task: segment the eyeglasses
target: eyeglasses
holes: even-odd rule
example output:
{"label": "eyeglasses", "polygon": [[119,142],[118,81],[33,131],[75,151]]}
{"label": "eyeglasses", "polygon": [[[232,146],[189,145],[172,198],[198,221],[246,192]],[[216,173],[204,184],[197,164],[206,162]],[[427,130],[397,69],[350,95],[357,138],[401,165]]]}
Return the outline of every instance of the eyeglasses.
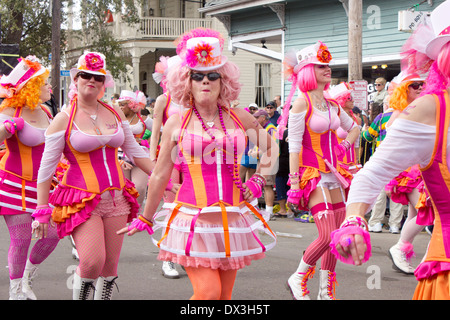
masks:
{"label": "eyeglasses", "polygon": [[201,73],[191,73],[190,76],[191,79],[198,82],[203,80],[205,76],[206,76],[209,81],[215,81],[221,78],[221,77],[220,73],[214,72],[205,74]]}
{"label": "eyeglasses", "polygon": [[89,80],[93,77],[95,81],[100,82],[105,82],[105,76],[101,75],[97,75],[83,72],[80,72],[76,75],[78,76],[85,80]]}
{"label": "eyeglasses", "polygon": [[422,87],[423,87],[424,83],[422,82],[416,82],[412,83],[408,86],[415,90],[417,90]]}

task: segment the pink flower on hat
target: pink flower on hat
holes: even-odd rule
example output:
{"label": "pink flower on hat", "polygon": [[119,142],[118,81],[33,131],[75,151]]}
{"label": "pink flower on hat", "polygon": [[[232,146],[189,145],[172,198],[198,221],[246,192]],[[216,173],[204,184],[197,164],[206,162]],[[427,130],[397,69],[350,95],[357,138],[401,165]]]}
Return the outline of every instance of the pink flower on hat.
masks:
{"label": "pink flower on hat", "polygon": [[104,62],[101,56],[95,53],[87,53],[85,57],[86,65],[87,69],[93,71],[101,71],[104,67]]}
{"label": "pink flower on hat", "polygon": [[213,60],[212,54],[214,49],[210,44],[201,42],[203,43],[200,43],[192,49],[187,49],[186,59],[187,64],[190,68],[195,67],[198,63],[202,65],[206,65],[210,64]]}

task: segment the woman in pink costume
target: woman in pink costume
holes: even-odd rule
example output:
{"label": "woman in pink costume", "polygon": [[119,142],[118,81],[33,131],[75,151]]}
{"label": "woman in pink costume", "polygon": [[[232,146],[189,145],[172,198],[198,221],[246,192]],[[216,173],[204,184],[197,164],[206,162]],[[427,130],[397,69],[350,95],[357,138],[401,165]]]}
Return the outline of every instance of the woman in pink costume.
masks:
{"label": "woman in pink costume", "polygon": [[[403,225],[400,237],[397,243],[389,249],[389,254],[393,262],[395,268],[406,274],[414,274],[414,269],[411,264],[411,259],[414,254],[412,243],[415,237],[424,227],[416,223],[417,212],[416,205],[418,204],[423,208],[420,210],[427,210],[426,203],[422,204],[418,202],[424,197],[420,195],[424,190],[421,173],[418,165],[414,165],[401,173],[387,184],[385,188],[386,194],[390,197],[392,201],[408,206],[408,215],[406,220]],[[397,77],[392,80],[391,85],[393,89],[389,99],[389,105],[394,111],[385,128],[389,128],[401,112],[416,99],[420,96],[423,88],[425,79],[416,74],[409,74],[402,72]]]}
{"label": "woman in pink costume", "polygon": [[[143,92],[139,91],[134,92],[127,90],[122,90],[120,95],[117,101],[121,109],[130,125],[130,128],[136,140],[147,154],[149,151],[149,146],[148,141],[142,139],[146,130],[152,131],[153,118],[141,115],[140,112],[145,106],[146,102],[146,98]],[[122,159],[124,162],[122,166],[124,170],[125,178],[133,182],[139,194],[138,202],[141,207],[145,198],[148,175],[138,167],[120,149],[118,154],[122,154]]]}
{"label": "woman in pink costume", "polygon": [[[174,102],[172,97],[167,90],[167,75],[170,69],[173,68],[179,67],[181,61],[179,55],[169,57],[161,56],[160,61],[155,64],[155,71],[152,76],[156,83],[160,85],[164,92],[164,93],[157,97],[154,108],[153,118],[154,120],[152,135],[150,141],[150,158],[155,165],[160,148],[161,133],[166,122],[173,115],[180,116],[184,108]],[[179,274],[173,262],[169,261],[163,261],[162,268],[162,273],[164,277],[171,279],[175,279],[179,278]],[[182,173],[179,159],[177,159],[171,174],[171,180],[175,183],[180,184],[182,180]],[[173,202],[176,195],[170,192],[165,192],[164,197],[164,202]]]}
{"label": "woman in pink costume", "polygon": [[[387,136],[370,160],[354,178],[349,195],[346,218],[340,229],[333,234],[332,249],[342,261],[359,265],[367,261],[371,254],[370,236],[367,231],[367,224],[363,217],[370,208],[378,193],[390,180],[409,167],[418,164],[433,207],[434,216],[429,216],[426,224],[434,223],[434,228],[426,255],[414,272],[418,282],[413,299],[450,299],[450,209],[449,200],[450,176],[448,155],[450,151],[449,135],[450,103],[449,91],[450,77],[450,26],[448,22],[450,11],[450,1],[445,1],[431,13],[432,30],[432,39],[423,46],[419,45],[427,39],[421,32],[420,38],[413,34],[417,46],[411,48],[408,54],[408,68],[418,71],[422,68],[431,66],[427,82],[427,86],[421,97],[417,99],[400,114],[389,129]],[[382,176],[376,173],[381,171],[385,172]]]}
{"label": "woman in pink costume", "polygon": [[[161,147],[154,173],[150,179],[147,200],[142,220],[146,222],[147,229],[151,234],[153,222],[155,230],[162,227],[162,238],[152,240],[161,250],[158,258],[180,264],[185,268],[193,288],[193,299],[231,299],[237,271],[250,264],[252,260],[264,258],[264,252],[274,246],[276,237],[267,224],[268,216],[255,207],[264,185],[264,177],[274,173],[278,154],[278,148],[250,114],[243,109],[229,109],[230,102],[237,99],[240,89],[238,81],[239,69],[222,54],[224,40],[220,34],[214,30],[199,28],[184,34],[178,42],[177,51],[183,61],[181,67],[170,71],[168,75],[168,90],[177,102],[190,108],[182,117],[173,116],[166,122],[162,136]],[[239,162],[248,138],[265,151],[261,161],[261,166],[249,182],[241,183],[239,176]],[[183,180],[173,203],[164,203],[162,211],[156,213],[161,198],[173,167],[174,157],[170,155],[177,146],[182,160]],[[261,230],[270,235],[268,245],[257,233]],[[119,231],[131,234],[143,229],[130,227]],[[158,217],[167,216],[162,222]]]}
{"label": "woman in pink costume", "polygon": [[[316,261],[321,258],[320,285],[318,299],[334,299],[334,287],[336,280],[335,269],[336,259],[329,251],[330,234],[339,224],[345,216],[345,192],[352,175],[338,164],[338,156],[345,153],[355,141],[359,133],[359,129],[352,119],[342,109],[335,100],[325,98],[324,93],[328,88],[331,81],[331,71],[329,64],[332,58],[327,46],[320,41],[315,44],[305,48],[294,54],[288,54],[285,58],[285,65],[287,73],[293,83],[290,94],[286,102],[282,117],[279,121],[279,131],[282,132],[289,118],[290,184],[291,188],[288,192],[288,204],[311,212],[318,230],[318,238],[309,245],[296,271],[287,281],[287,285],[295,300],[306,300],[310,298],[306,283],[314,275]],[[349,132],[348,138],[339,144],[337,141],[336,130],[340,127]],[[293,95],[298,87],[302,94],[294,101],[292,109],[288,109]]]}
{"label": "woman in pink costume", "polygon": [[[174,101],[172,96],[167,89],[167,75],[170,69],[179,67],[181,61],[178,55],[176,55],[169,58],[163,56],[160,58],[160,62],[156,63],[155,68],[155,72],[153,75],[154,80],[163,88],[164,93],[157,98],[155,103],[153,119],[153,129],[150,141],[150,158],[154,164],[156,162],[160,147],[161,135],[163,127],[167,121],[172,115],[176,115],[180,116],[184,108],[179,105]],[[179,161],[177,161],[172,172],[171,177],[172,183],[181,183],[182,173]],[[164,198],[168,202],[173,202],[175,197],[172,193],[166,192]]]}
{"label": "woman in pink costume", "polygon": [[55,227],[50,227],[45,237],[40,237],[36,242],[27,258],[32,236],[32,214],[36,207],[36,201],[37,197],[36,184],[39,166],[44,148],[44,133],[52,119],[52,114],[42,103],[50,99],[50,87],[48,81],[49,71],[42,66],[34,55],[21,60],[8,76],[0,77],[0,96],[4,99],[0,107],[0,140],[6,145],[6,153],[2,158],[0,164],[0,214],[4,216],[11,238],[8,256],[8,264],[10,279],[10,299],[37,299],[32,290],[32,282],[36,275],[38,267],[52,252],[59,241]]}
{"label": "woman in pink costume", "polygon": [[[352,90],[347,83],[343,82],[329,90],[329,93],[332,99],[336,100],[337,102],[348,115],[352,118],[356,125],[361,129],[361,125],[362,121],[360,117],[356,116],[353,112],[354,102],[353,104]],[[343,167],[348,171],[354,175],[361,167],[359,163],[359,153],[360,135],[347,151],[338,158],[338,160]],[[340,126],[336,132],[338,139],[339,144],[348,137],[348,132],[341,127]]]}
{"label": "woman in pink costume", "polygon": [[[137,143],[125,115],[118,107],[112,107],[97,99],[112,78],[106,70],[105,55],[95,52],[86,52],[78,60],[77,66],[71,70],[71,76],[77,90],[68,107],[57,115],[46,133],[46,144],[38,176],[38,204],[40,209],[33,214],[39,217],[49,219],[51,214],[52,221],[56,222],[59,237],[72,236],[76,246],[80,262],[74,275],[73,292],[73,299],[86,299],[97,280],[95,294],[95,299],[110,299],[114,282],[117,277],[117,269],[123,238],[115,232],[127,224],[139,212],[138,194],[132,183],[126,179],[118,160],[118,152],[119,146],[134,163],[146,173],[150,175],[150,161],[147,154]],[[49,199],[49,191],[51,180],[51,174],[55,169],[63,153],[69,164],[59,184]],[[47,222],[38,226],[38,234],[45,233],[48,226]]]}

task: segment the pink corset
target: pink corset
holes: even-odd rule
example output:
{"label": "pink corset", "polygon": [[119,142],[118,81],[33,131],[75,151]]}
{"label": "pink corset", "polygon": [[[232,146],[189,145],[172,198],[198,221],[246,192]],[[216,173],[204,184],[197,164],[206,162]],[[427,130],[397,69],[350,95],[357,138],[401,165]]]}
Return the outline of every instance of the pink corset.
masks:
{"label": "pink corset", "polygon": [[[340,120],[337,114],[337,108],[330,108],[330,111],[322,112],[314,108],[313,107],[313,112],[309,124],[311,130],[317,133],[322,133],[329,130],[329,129],[333,130],[337,130],[340,126]],[[330,116],[331,118],[331,126],[330,123]]]}
{"label": "pink corset", "polygon": [[237,146],[237,163],[238,167],[240,163],[240,158],[245,149],[246,139],[244,133],[238,129],[228,133],[235,143],[230,143],[227,137],[218,138],[220,147],[226,150],[226,160],[223,164],[223,153],[216,153],[216,144],[210,138],[188,133],[184,135],[181,142],[182,162],[182,169],[184,173],[184,180],[177,194],[175,202],[183,203],[198,207],[204,207],[216,204],[221,200],[227,204],[235,206],[239,205],[243,200],[240,190],[235,186],[230,170],[233,170],[234,160],[234,153],[233,144]]}
{"label": "pink corset", "polygon": [[70,142],[74,149],[80,152],[85,153],[90,152],[101,147],[106,146],[113,148],[118,148],[123,144],[124,140],[123,127],[118,123],[118,128],[115,133],[108,135],[93,135],[85,133],[79,129],[74,122],[75,125],[70,135]]}

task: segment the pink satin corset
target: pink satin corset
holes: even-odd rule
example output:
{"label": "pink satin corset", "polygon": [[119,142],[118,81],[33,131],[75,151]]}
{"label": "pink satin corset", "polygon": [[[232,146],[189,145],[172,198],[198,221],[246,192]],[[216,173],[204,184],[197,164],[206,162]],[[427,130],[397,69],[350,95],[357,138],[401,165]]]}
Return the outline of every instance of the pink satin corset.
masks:
{"label": "pink satin corset", "polygon": [[223,155],[221,151],[218,155],[216,149],[216,142],[212,141],[208,135],[204,137],[186,132],[181,141],[182,167],[184,174],[183,182],[176,196],[175,202],[188,204],[199,208],[209,206],[216,204],[221,200],[228,205],[238,206],[243,200],[240,190],[235,186],[230,170],[233,170],[234,162],[234,145],[236,145],[236,158],[239,169],[240,159],[245,149],[246,141],[246,135],[239,129],[234,130],[234,132],[229,131],[231,139],[235,142],[231,143],[227,137],[217,138],[220,148],[226,150],[226,154],[225,163],[223,163]]}

